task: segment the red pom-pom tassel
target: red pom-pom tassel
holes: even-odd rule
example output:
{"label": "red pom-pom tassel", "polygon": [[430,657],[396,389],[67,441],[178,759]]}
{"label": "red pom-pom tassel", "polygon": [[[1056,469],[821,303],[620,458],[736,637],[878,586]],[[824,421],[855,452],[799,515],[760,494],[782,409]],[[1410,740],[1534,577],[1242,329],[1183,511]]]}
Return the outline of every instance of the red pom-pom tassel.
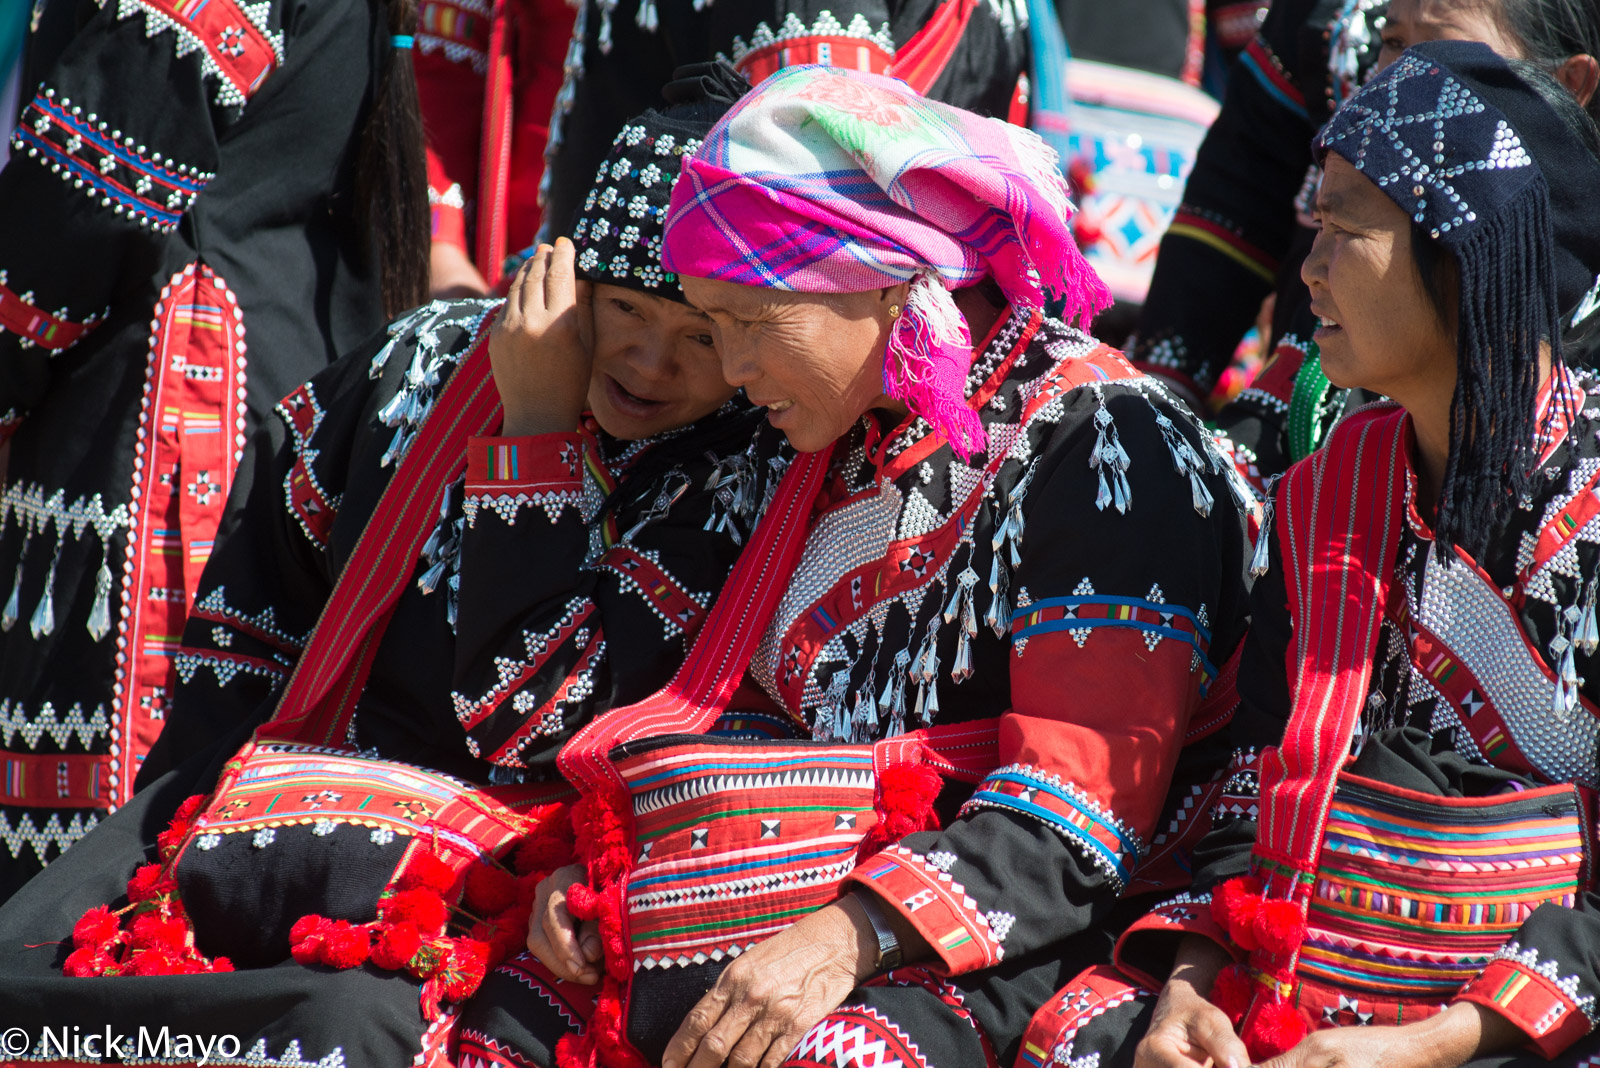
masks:
{"label": "red pom-pom tassel", "polygon": [[398,879],[396,885],[399,890],[425,890],[441,895],[449,894],[456,881],[456,872],[450,865],[432,853],[420,853],[410,861]]}
{"label": "red pom-pom tassel", "polygon": [[1306,1020],[1296,1008],[1283,999],[1258,1004],[1247,1024],[1242,1037],[1253,1063],[1260,1063],[1282,1054],[1293,1048],[1309,1032]]}
{"label": "red pom-pom tassel", "polygon": [[1244,965],[1235,963],[1222,970],[1217,976],[1210,993],[1210,1001],[1223,1011],[1236,1028],[1249,1008],[1252,996],[1257,988],[1250,978]]}
{"label": "red pom-pom tassel", "polygon": [[1255,876],[1241,876],[1226,881],[1215,888],[1212,894],[1211,905],[1213,917],[1235,943],[1247,951],[1256,949],[1258,945],[1254,931],[1254,918],[1262,903],[1263,885]]}
{"label": "red pom-pom tassel", "polygon": [[920,764],[887,767],[878,777],[877,822],[863,840],[857,852],[858,858],[865,859],[909,834],[938,827],[934,806],[943,783],[941,776],[932,768]]}
{"label": "red pom-pom tassel", "polygon": [[1256,911],[1252,923],[1252,930],[1256,941],[1262,949],[1277,957],[1285,957],[1300,947],[1306,937],[1306,925],[1304,913],[1297,902],[1282,899],[1263,902]]}
{"label": "red pom-pom tassel", "polygon": [[465,886],[465,900],[468,907],[481,916],[487,917],[502,912],[516,902],[518,887],[514,876],[503,869],[489,864],[479,863],[469,869]]}

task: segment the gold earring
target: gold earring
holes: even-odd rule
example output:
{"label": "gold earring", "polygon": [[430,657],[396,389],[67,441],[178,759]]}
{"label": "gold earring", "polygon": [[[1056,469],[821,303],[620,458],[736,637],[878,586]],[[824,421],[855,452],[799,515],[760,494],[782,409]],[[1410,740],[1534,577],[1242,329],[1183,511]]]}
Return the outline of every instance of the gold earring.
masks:
{"label": "gold earring", "polygon": [[901,313],[901,306],[897,304],[891,304],[888,309],[891,320],[898,319]]}

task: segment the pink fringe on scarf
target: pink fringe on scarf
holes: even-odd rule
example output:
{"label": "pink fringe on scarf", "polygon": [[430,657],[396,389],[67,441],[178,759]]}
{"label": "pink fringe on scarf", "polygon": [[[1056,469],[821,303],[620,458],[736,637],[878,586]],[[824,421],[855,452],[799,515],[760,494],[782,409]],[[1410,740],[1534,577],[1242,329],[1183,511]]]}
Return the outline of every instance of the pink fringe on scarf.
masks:
{"label": "pink fringe on scarf", "polygon": [[889,397],[905,402],[911,411],[929,422],[964,460],[987,446],[987,438],[978,414],[965,403],[966,379],[972,360],[972,341],[969,329],[950,292],[928,272],[922,272],[913,281],[905,308],[891,331],[884,360],[884,384]]}

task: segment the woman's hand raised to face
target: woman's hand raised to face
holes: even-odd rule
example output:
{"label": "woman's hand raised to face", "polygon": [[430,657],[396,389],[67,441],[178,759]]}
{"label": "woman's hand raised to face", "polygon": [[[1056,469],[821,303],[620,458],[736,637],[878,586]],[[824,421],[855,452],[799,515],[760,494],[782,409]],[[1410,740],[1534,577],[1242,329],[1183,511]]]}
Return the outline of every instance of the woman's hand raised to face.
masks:
{"label": "woman's hand raised to face", "polygon": [[877,939],[863,912],[847,898],[811,914],[739,956],[721,974],[714,988],[695,1005],[666,1047],[661,1068],[777,1068],[810,1028],[839,1006],[852,989],[872,971],[876,958]]}
{"label": "woman's hand raised to face", "polygon": [[592,293],[590,283],[576,276],[574,244],[561,237],[554,246],[540,245],[515,276],[502,311],[491,329],[489,350],[494,380],[504,408],[503,436],[515,436],[576,431],[591,379],[593,344]]}
{"label": "woman's hand raised to face", "polygon": [[580,865],[569,865],[552,873],[537,885],[534,906],[530,915],[527,947],[533,955],[560,979],[585,984],[599,983],[602,952],[597,923],[591,920],[580,924],[571,914],[567,906],[567,891],[573,884],[585,882],[585,869]]}

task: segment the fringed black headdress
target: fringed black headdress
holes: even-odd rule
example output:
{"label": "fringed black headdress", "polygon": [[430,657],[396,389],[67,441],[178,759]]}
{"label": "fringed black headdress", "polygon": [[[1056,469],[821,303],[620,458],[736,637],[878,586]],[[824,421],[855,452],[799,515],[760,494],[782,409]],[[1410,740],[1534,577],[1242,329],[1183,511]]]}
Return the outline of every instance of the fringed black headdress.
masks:
{"label": "fringed black headdress", "polygon": [[[1540,341],[1549,341],[1555,368],[1562,364],[1560,307],[1576,308],[1593,275],[1593,249],[1559,248],[1553,234],[1550,173],[1560,182],[1579,182],[1592,193],[1598,166],[1547,102],[1487,46],[1466,42],[1433,42],[1410,49],[1347,102],[1320,132],[1314,149],[1320,160],[1331,150],[1346,159],[1411,216],[1416,240],[1431,240],[1453,255],[1459,269],[1458,376],[1451,411],[1451,446],[1434,529],[1441,553],[1456,544],[1479,561],[1529,483],[1536,454]],[[1594,238],[1579,234],[1574,240],[1593,246]],[[1581,167],[1582,175],[1567,173],[1564,165]]]}
{"label": "fringed black headdress", "polygon": [[670,106],[663,111],[651,109],[629,121],[615,137],[611,151],[601,163],[571,235],[578,252],[577,267],[581,277],[686,302],[676,275],[661,268],[663,229],[671,192],[680,172],[681,157],[697,152],[705,135],[750,86],[726,63],[701,63],[678,68],[663,94]]}

